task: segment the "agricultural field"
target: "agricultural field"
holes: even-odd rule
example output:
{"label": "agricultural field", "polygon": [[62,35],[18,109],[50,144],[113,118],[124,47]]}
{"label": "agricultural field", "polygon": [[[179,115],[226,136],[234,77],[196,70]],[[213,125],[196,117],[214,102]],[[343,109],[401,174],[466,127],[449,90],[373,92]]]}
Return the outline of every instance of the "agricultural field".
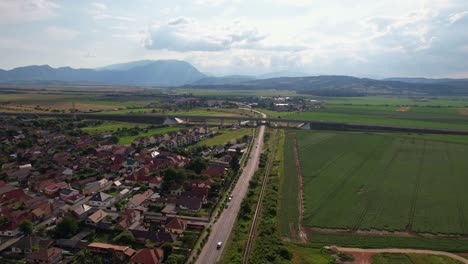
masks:
{"label": "agricultural field", "polygon": [[[304,224],[306,228],[317,228],[357,230],[399,232],[463,235],[468,235],[468,228],[466,220],[468,216],[468,207],[464,201],[468,201],[468,192],[464,189],[468,182],[466,157],[468,153],[468,144],[454,142],[441,139],[435,140],[425,137],[391,134],[377,134],[361,133],[294,131],[295,135],[289,133],[288,137],[297,137],[304,187]],[[294,163],[290,161],[291,155],[285,150],[285,171],[294,172]],[[297,177],[294,173],[287,173],[282,185],[295,181],[291,177]],[[281,221],[291,222],[287,219],[280,220],[281,233],[287,235],[287,224]],[[286,140],[285,148],[291,148],[291,144]]]}
{"label": "agricultural field", "polygon": [[444,256],[431,255],[425,254],[401,254],[385,253],[377,254],[372,257],[372,263],[375,264],[424,264],[428,263],[435,264],[461,264],[461,262],[457,260]]}
{"label": "agricultural field", "polygon": [[315,111],[299,112],[281,112],[264,110],[270,117],[274,117],[296,119],[322,121],[332,121],[362,124],[391,125],[413,127],[420,127],[445,129],[453,129],[468,130],[468,98],[441,98],[430,100],[426,102],[416,102],[406,98],[364,97],[362,98],[318,98],[324,101],[324,107]]}

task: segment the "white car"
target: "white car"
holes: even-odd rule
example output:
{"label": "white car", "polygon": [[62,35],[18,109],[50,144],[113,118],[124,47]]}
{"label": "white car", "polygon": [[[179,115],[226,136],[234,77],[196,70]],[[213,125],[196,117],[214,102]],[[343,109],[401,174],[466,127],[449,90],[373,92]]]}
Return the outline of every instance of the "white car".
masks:
{"label": "white car", "polygon": [[221,241],[217,243],[217,249],[220,249],[222,246],[222,242]]}

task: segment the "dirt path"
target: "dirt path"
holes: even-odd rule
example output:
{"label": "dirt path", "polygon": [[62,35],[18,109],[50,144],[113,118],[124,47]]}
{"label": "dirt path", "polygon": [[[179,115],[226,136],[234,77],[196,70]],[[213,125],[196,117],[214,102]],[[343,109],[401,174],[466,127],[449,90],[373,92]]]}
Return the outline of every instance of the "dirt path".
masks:
{"label": "dirt path", "polygon": [[306,243],[308,241],[307,237],[307,233],[305,231],[303,227],[303,214],[304,210],[303,203],[303,180],[301,168],[297,143],[296,135],[294,132],[293,137],[293,147],[295,159],[295,163],[298,180],[298,193],[297,197],[298,203],[298,209],[299,213],[298,222],[298,226],[299,238],[302,243]]}
{"label": "dirt path", "polygon": [[460,261],[463,263],[468,264],[468,259],[466,259],[461,256],[452,253],[440,251],[427,250],[407,249],[398,249],[394,248],[382,249],[370,249],[352,248],[336,247],[337,250],[340,251],[346,252],[354,255],[354,254],[361,253],[371,254],[386,253],[399,253],[406,254],[410,253],[421,254],[428,254],[446,256]]}

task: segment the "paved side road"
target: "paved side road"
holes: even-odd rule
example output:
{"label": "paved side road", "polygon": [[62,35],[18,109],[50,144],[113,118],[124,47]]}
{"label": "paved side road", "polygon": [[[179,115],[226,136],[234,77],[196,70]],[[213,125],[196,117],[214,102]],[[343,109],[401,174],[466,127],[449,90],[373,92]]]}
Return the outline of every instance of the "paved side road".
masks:
{"label": "paved side road", "polygon": [[389,249],[370,249],[352,248],[336,247],[337,251],[350,252],[375,253],[375,254],[382,253],[401,253],[405,254],[408,253],[425,254],[440,255],[449,257],[460,261],[464,263],[468,264],[468,259],[466,259],[458,255],[452,253],[440,251],[427,250],[407,249],[387,248]]}
{"label": "paved side road", "polygon": [[[211,264],[216,263],[219,261],[226,242],[232,230],[240,209],[240,205],[247,192],[250,179],[251,179],[257,169],[263,145],[265,126],[260,126],[258,135],[255,140],[251,151],[249,159],[237,183],[232,192],[233,198],[229,203],[229,207],[223,211],[217,222],[212,226],[210,235],[197,260],[196,263],[201,264]],[[222,249],[217,249],[218,241],[223,243]],[[261,113],[264,117],[266,116],[262,113]]]}

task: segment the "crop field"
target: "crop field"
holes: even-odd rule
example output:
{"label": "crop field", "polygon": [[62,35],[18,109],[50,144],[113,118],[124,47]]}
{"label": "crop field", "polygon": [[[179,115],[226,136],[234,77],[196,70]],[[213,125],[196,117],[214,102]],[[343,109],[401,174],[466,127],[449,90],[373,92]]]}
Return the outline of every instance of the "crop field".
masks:
{"label": "crop field", "polygon": [[298,194],[297,196],[298,182],[297,173],[295,165],[295,158],[292,143],[292,136],[287,133],[284,142],[283,161],[282,168],[280,168],[281,173],[280,188],[280,204],[278,212],[281,217],[279,219],[279,227],[280,235],[288,238],[294,241],[298,240],[298,234],[299,230],[298,225],[299,210],[297,206],[290,206],[293,205],[297,205]]}
{"label": "crop field", "polygon": [[444,256],[431,255],[427,254],[399,254],[383,253],[381,254],[377,254],[372,257],[372,262],[375,264],[424,264],[428,263],[435,264],[461,264],[461,262],[457,260]]}
{"label": "crop field", "polygon": [[[468,168],[466,160],[468,152],[468,144],[431,140],[427,138],[412,137],[395,134],[375,134],[361,133],[297,131],[296,135],[298,143],[304,188],[304,226],[310,227],[357,230],[377,230],[442,234],[468,234],[468,228],[466,220],[468,216],[468,206],[464,201],[468,201],[468,192],[464,189],[468,182],[466,175]],[[285,171],[293,171],[290,164],[285,156]],[[297,177],[292,172],[289,177]],[[285,231],[284,223],[281,231]],[[292,183],[292,179],[285,181]]]}

